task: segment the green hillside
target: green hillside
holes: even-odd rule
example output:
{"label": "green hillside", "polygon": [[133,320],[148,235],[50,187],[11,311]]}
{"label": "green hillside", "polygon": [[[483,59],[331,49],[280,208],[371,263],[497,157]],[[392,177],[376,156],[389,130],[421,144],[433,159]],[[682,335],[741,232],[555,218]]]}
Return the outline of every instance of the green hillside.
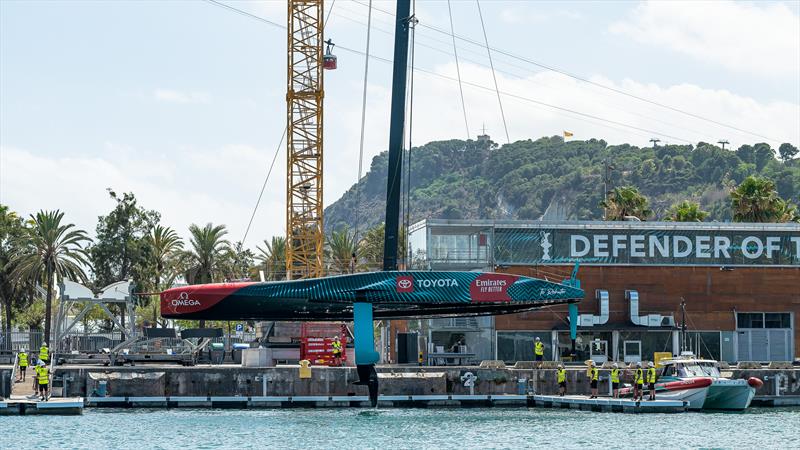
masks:
{"label": "green hillside", "polygon": [[[547,218],[575,220],[601,220],[603,212],[599,204],[603,198],[605,180],[609,189],[632,184],[648,197],[656,219],[663,217],[669,207],[682,200],[694,200],[711,213],[706,221],[730,221],[732,216],[729,198],[729,190],[751,174],[773,179],[781,197],[794,203],[800,198],[800,161],[791,159],[794,147],[783,144],[780,152],[763,143],[742,146],[734,151],[702,142],[697,145],[668,145],[655,148],[626,145],[608,146],[604,140],[573,141],[565,142],[560,136],[515,142],[498,148],[495,143],[455,140],[432,142],[411,151],[411,222],[427,217],[457,219],[539,219],[547,211]],[[359,181],[360,195],[359,229],[383,222],[388,154],[384,152],[373,158],[369,172]],[[353,228],[356,199],[355,185],[325,210],[327,229]]]}

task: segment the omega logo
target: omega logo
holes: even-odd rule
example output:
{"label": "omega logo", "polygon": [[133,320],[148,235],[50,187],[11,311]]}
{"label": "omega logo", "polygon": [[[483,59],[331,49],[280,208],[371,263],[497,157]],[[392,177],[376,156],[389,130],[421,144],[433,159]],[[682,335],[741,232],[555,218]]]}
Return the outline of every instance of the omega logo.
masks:
{"label": "omega logo", "polygon": [[188,299],[188,292],[181,292],[178,299],[171,299],[171,306],[199,306],[201,305],[199,301],[194,299]]}

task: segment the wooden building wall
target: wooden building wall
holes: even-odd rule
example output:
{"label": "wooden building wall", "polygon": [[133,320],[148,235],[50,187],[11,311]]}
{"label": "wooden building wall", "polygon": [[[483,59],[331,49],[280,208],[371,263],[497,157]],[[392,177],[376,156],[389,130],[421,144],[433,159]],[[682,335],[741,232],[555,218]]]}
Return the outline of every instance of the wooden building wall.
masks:
{"label": "wooden building wall", "polygon": [[[580,313],[598,314],[599,305],[595,297],[595,289],[606,289],[609,293],[609,324],[629,324],[629,307],[624,295],[626,290],[637,290],[639,294],[639,315],[655,313],[664,315],[673,314],[679,324],[680,319],[679,306],[682,298],[686,299],[687,321],[693,330],[735,330],[734,309],[739,312],[794,312],[794,353],[800,352],[800,268],[735,268],[726,272],[717,267],[625,266],[582,266],[578,275],[587,297],[578,305]],[[567,314],[566,306],[532,312],[496,317],[496,330],[547,330],[564,323]],[[512,266],[499,271],[560,281],[568,276],[571,269],[563,266]]]}

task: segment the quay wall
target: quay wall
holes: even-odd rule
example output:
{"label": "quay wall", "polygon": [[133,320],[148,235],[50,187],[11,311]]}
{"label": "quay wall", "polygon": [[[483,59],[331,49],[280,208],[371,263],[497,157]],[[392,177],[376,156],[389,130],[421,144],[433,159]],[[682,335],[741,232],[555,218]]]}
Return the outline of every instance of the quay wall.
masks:
{"label": "quay wall", "polygon": [[[352,384],[358,378],[354,367],[312,367],[311,378],[300,378],[298,366],[259,368],[222,365],[186,367],[170,366],[103,367],[99,366],[61,366],[56,368],[55,377],[66,380],[65,395],[71,397],[88,397],[98,390],[101,381],[106,381],[107,396],[313,396],[321,395],[328,396],[368,395],[366,387]],[[522,393],[553,394],[557,391],[555,370],[501,368],[449,367],[379,367],[380,393],[390,395],[470,394],[469,388],[465,387],[461,378],[466,373],[471,371],[477,377],[473,393],[483,395],[514,394]],[[756,395],[766,397],[775,396],[800,397],[800,369],[735,369],[731,371],[731,378],[759,377],[765,384],[757,390]],[[568,392],[572,394],[589,394],[589,386],[585,369],[567,369]],[[609,370],[601,370],[599,388],[601,395],[609,392]],[[622,377],[624,382],[633,382],[629,374]]]}

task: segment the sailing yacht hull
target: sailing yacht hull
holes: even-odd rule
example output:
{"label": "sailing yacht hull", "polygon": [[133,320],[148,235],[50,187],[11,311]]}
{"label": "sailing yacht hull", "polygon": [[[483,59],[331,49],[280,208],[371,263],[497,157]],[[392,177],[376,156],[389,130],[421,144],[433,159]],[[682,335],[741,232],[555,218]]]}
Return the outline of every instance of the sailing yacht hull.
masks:
{"label": "sailing yacht hull", "polygon": [[704,409],[723,410],[744,410],[748,408],[755,395],[755,389],[748,384],[746,380],[721,379],[714,379],[712,384],[709,389],[708,395],[705,402]]}

